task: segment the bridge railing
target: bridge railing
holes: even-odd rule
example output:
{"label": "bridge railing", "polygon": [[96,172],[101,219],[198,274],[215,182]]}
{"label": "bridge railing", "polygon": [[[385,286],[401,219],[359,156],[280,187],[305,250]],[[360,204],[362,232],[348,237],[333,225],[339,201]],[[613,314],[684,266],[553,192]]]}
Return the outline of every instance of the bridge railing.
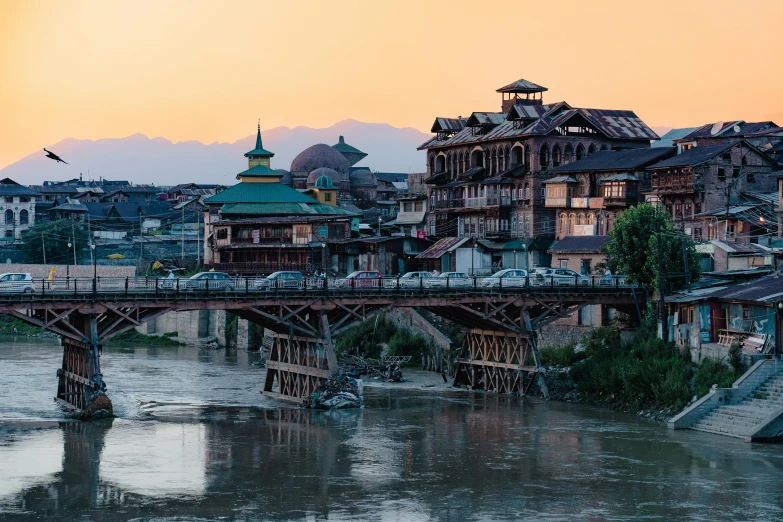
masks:
{"label": "bridge railing", "polygon": [[45,279],[7,282],[0,281],[0,296],[10,296],[15,294],[74,296],[94,294],[151,294],[160,295],[183,294],[234,294],[335,293],[346,294],[370,292],[387,292],[406,293],[410,292],[447,293],[483,293],[570,290],[605,290],[636,287],[627,282],[624,276],[598,276],[584,275],[570,276],[528,274],[524,276],[516,276],[414,277],[391,276],[358,278],[297,278],[272,280],[259,277],[227,277],[223,275],[214,279],[202,279],[143,277],[112,277]]}

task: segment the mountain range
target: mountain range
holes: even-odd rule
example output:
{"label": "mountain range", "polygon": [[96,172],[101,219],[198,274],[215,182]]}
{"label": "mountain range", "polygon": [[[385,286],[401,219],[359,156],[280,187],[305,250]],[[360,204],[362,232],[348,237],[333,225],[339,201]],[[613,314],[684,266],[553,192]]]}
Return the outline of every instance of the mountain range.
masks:
{"label": "mountain range", "polygon": [[[217,143],[205,144],[198,141],[173,142],[162,137],[150,138],[141,133],[125,137],[91,140],[67,138],[45,147],[69,163],[57,163],[45,157],[43,150],[31,154],[0,170],[0,178],[10,178],[24,185],[39,184],[46,180],[62,181],[77,178],[82,174],[85,179],[100,179],[128,180],[136,184],[172,185],[189,182],[233,184],[237,173],[247,168],[247,161],[242,154],[254,148],[256,132],[232,143]],[[342,134],[347,143],[369,154],[356,166],[365,166],[374,171],[387,172],[423,172],[426,168],[424,152],[415,150],[431,136],[413,128],[397,128],[384,123],[368,123],[347,119],[326,128],[293,127],[276,127],[262,131],[264,148],[276,153],[272,160],[272,168],[289,169],[292,160],[307,147],[320,143],[335,145]]]}

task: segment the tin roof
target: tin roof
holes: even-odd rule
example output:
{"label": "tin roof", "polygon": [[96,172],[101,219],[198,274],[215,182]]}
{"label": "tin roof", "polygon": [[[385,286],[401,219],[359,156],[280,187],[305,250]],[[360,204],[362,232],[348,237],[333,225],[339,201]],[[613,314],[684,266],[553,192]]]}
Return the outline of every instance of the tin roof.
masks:
{"label": "tin roof", "polygon": [[568,175],[561,175],[546,180],[542,183],[578,183],[578,181],[575,177]]}
{"label": "tin roof", "polygon": [[439,259],[443,254],[454,250],[472,239],[470,238],[464,238],[448,237],[439,240],[417,256],[417,259]]}
{"label": "tin roof", "polygon": [[0,195],[30,197],[40,196],[41,194],[37,191],[22,185],[8,178],[0,179]]}
{"label": "tin roof", "polygon": [[253,203],[305,203],[312,204],[319,203],[314,199],[309,197],[301,193],[296,190],[279,183],[239,183],[215,195],[205,199],[205,203],[210,204]]}
{"label": "tin roof", "polygon": [[451,118],[437,117],[431,129],[432,133],[441,132],[457,132],[461,130],[465,127],[467,120],[466,118]]}
{"label": "tin roof", "polygon": [[260,129],[260,122],[258,128],[255,147],[254,149],[244,154],[245,157],[267,157],[271,158],[275,154],[271,152],[264,149],[262,145],[262,141]]}
{"label": "tin roof", "polygon": [[567,236],[554,244],[550,247],[549,252],[554,253],[600,253],[602,248],[609,242],[609,236],[600,236],[594,235],[592,236]]}
{"label": "tin roof", "polygon": [[275,215],[291,216],[296,215],[311,215],[315,214],[326,215],[339,215],[354,216],[355,214],[342,208],[319,203],[303,203],[281,202],[279,203],[243,203],[227,204],[223,206],[221,211],[224,215],[228,214]]}
{"label": "tin roof", "polygon": [[520,79],[496,90],[499,93],[531,93],[548,91],[548,88],[539,85],[524,79]]}
{"label": "tin roof", "polygon": [[654,169],[685,166],[692,166],[701,164],[709,161],[720,154],[736,145],[736,141],[722,144],[709,146],[699,146],[691,148],[673,157],[654,164],[647,168]]}
{"label": "tin roof", "polygon": [[713,133],[713,129],[717,123],[709,123],[697,128],[690,133],[679,139],[685,140],[714,137],[723,138],[740,137],[777,127],[775,123],[771,121],[757,122],[746,122],[742,120],[734,120],[736,121],[721,122],[720,129]]}
{"label": "tin roof", "polygon": [[676,154],[676,147],[653,147],[647,148],[623,150],[619,151],[598,151],[580,160],[550,169],[551,173],[598,171],[611,171],[615,170],[626,171],[637,170]]}
{"label": "tin roof", "polygon": [[699,127],[691,127],[685,128],[671,129],[658,140],[654,141],[650,146],[655,148],[660,147],[670,147],[674,145],[674,140],[683,138],[698,128]]}

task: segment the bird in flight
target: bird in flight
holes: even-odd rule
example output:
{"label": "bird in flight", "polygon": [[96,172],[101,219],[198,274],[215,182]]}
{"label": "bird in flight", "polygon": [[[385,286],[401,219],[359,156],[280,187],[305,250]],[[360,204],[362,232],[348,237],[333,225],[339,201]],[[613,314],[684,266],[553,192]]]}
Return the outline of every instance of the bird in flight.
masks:
{"label": "bird in flight", "polygon": [[61,162],[65,164],[69,164],[68,163],[61,159],[59,156],[52,152],[44,148],[43,150],[48,153],[45,156],[57,162]]}

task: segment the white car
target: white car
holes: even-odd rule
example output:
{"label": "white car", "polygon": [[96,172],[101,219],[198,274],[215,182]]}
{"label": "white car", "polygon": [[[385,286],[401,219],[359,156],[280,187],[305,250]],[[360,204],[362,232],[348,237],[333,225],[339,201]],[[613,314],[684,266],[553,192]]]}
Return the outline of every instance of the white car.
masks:
{"label": "white car", "polygon": [[434,278],[430,272],[415,271],[417,272],[409,272],[400,277],[398,283],[398,287],[403,289],[407,288],[411,289],[430,288],[430,281]]}
{"label": "white car", "polygon": [[0,275],[0,292],[11,293],[32,293],[35,289],[33,283],[31,273],[5,273]]}
{"label": "white car", "polygon": [[591,277],[582,275],[570,269],[560,268],[550,268],[536,274],[532,280],[534,284],[544,286],[589,286],[591,283]]}
{"label": "white car", "polygon": [[431,278],[428,282],[430,284],[430,288],[439,288],[443,289],[450,288],[466,288],[473,287],[475,281],[468,274],[460,272],[444,272],[435,277]]}
{"label": "white car", "polygon": [[480,286],[483,288],[518,288],[525,287],[527,283],[527,271],[519,269],[506,269],[497,272],[491,276],[482,279]]}

